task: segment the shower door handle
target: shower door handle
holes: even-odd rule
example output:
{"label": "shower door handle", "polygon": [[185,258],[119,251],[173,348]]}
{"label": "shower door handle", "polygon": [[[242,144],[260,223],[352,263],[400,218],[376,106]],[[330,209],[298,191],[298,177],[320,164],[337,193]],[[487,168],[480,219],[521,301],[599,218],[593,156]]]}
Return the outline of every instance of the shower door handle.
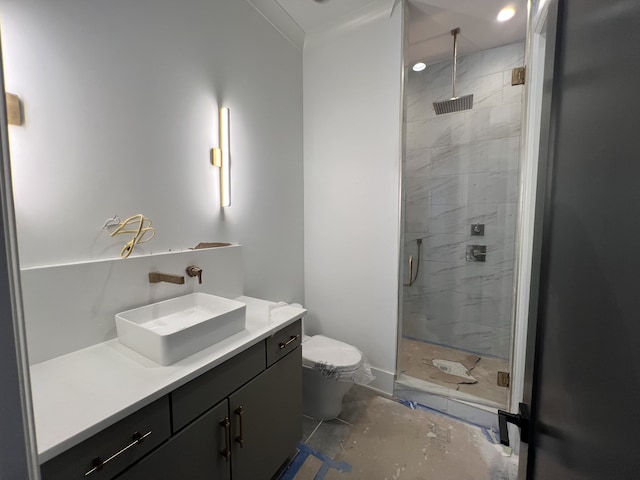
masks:
{"label": "shower door handle", "polygon": [[409,283],[404,285],[405,286],[412,286],[413,280],[413,257],[411,254],[409,257]]}

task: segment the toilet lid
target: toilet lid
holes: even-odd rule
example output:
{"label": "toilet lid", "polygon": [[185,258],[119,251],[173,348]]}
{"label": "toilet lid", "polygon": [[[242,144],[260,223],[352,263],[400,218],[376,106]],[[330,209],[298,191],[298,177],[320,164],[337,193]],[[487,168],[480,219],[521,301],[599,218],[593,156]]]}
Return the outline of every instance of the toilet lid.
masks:
{"label": "toilet lid", "polygon": [[302,349],[303,365],[313,368],[318,365],[329,366],[333,369],[343,371],[358,369],[362,360],[362,354],[358,349],[348,344],[321,335],[317,335],[309,338],[302,343]]}

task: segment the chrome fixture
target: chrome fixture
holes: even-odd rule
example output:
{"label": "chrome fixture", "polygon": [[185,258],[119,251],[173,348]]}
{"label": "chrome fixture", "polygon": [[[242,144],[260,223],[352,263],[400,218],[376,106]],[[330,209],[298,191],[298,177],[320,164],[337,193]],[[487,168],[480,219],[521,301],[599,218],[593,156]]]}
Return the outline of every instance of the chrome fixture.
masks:
{"label": "chrome fixture", "polygon": [[198,279],[198,283],[202,285],[202,275],[203,271],[201,268],[194,265],[193,265],[186,267],[186,272],[189,277],[197,277]]}
{"label": "chrome fixture", "polygon": [[471,235],[474,236],[484,236],[485,232],[485,224],[477,223],[471,225]]}
{"label": "chrome fixture", "polygon": [[452,86],[452,98],[442,101],[433,102],[433,105],[436,115],[457,112],[464,110],[471,109],[473,106],[473,95],[466,95],[461,97],[457,97],[455,88],[456,84],[457,66],[457,37],[460,32],[460,28],[451,29],[451,34],[454,38],[453,51],[453,63]]}
{"label": "chrome fixture", "polygon": [[115,458],[129,450],[131,448],[137,445],[142,444],[144,439],[153,433],[150,431],[143,435],[136,431],[132,436],[132,442],[123,448],[116,453],[112,455],[105,460],[102,460],[99,456],[92,460],[92,466],[93,468],[86,472],[84,476],[86,477],[101,469],[108,463],[115,459]]}
{"label": "chrome fixture", "polygon": [[486,245],[467,245],[466,254],[466,262],[486,262],[487,250]]}
{"label": "chrome fixture", "polygon": [[298,334],[296,335],[291,335],[289,339],[285,342],[280,342],[279,345],[279,349],[282,350],[297,340],[301,336]]}
{"label": "chrome fixture", "polygon": [[185,282],[184,276],[180,275],[165,274],[158,272],[149,272],[149,283],[157,283],[164,282],[176,284],[184,284]]}

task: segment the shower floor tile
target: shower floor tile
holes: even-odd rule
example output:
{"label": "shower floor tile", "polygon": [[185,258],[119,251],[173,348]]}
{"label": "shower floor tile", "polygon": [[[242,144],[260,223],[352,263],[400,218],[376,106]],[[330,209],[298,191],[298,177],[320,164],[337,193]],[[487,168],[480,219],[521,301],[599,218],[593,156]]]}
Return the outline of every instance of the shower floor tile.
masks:
{"label": "shower floor tile", "polygon": [[508,361],[494,358],[481,357],[469,373],[478,381],[474,384],[462,384],[448,383],[432,376],[440,370],[432,364],[432,359],[441,359],[459,362],[463,362],[470,353],[427,343],[403,338],[401,346],[401,365],[402,373],[408,376],[429,382],[446,388],[450,390],[469,394],[497,405],[504,406],[508,402],[509,388],[497,386],[497,375],[499,371],[508,371]]}
{"label": "shower floor tile", "polygon": [[[517,456],[511,454],[500,445],[493,442],[483,429],[436,412],[421,408],[412,409],[392,399],[378,395],[367,388],[356,386],[344,397],[343,410],[353,423],[340,419],[324,422],[316,421],[317,425],[312,435],[300,442],[298,455],[281,475],[279,480],[311,480],[315,479],[344,480],[422,479],[439,480],[465,479],[484,480],[514,480],[517,475]],[[305,422],[312,423],[309,418],[305,416]]]}

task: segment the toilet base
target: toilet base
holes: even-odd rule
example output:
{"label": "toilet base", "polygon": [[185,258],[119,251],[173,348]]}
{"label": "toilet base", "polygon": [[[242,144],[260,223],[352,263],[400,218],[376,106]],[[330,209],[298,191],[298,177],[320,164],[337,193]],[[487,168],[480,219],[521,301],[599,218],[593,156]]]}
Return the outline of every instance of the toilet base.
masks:
{"label": "toilet base", "polygon": [[328,420],[336,418],[342,412],[342,401],[344,396],[354,384],[352,381],[342,381],[325,378],[315,370],[304,366],[303,371],[303,411],[304,415],[320,420]]}

